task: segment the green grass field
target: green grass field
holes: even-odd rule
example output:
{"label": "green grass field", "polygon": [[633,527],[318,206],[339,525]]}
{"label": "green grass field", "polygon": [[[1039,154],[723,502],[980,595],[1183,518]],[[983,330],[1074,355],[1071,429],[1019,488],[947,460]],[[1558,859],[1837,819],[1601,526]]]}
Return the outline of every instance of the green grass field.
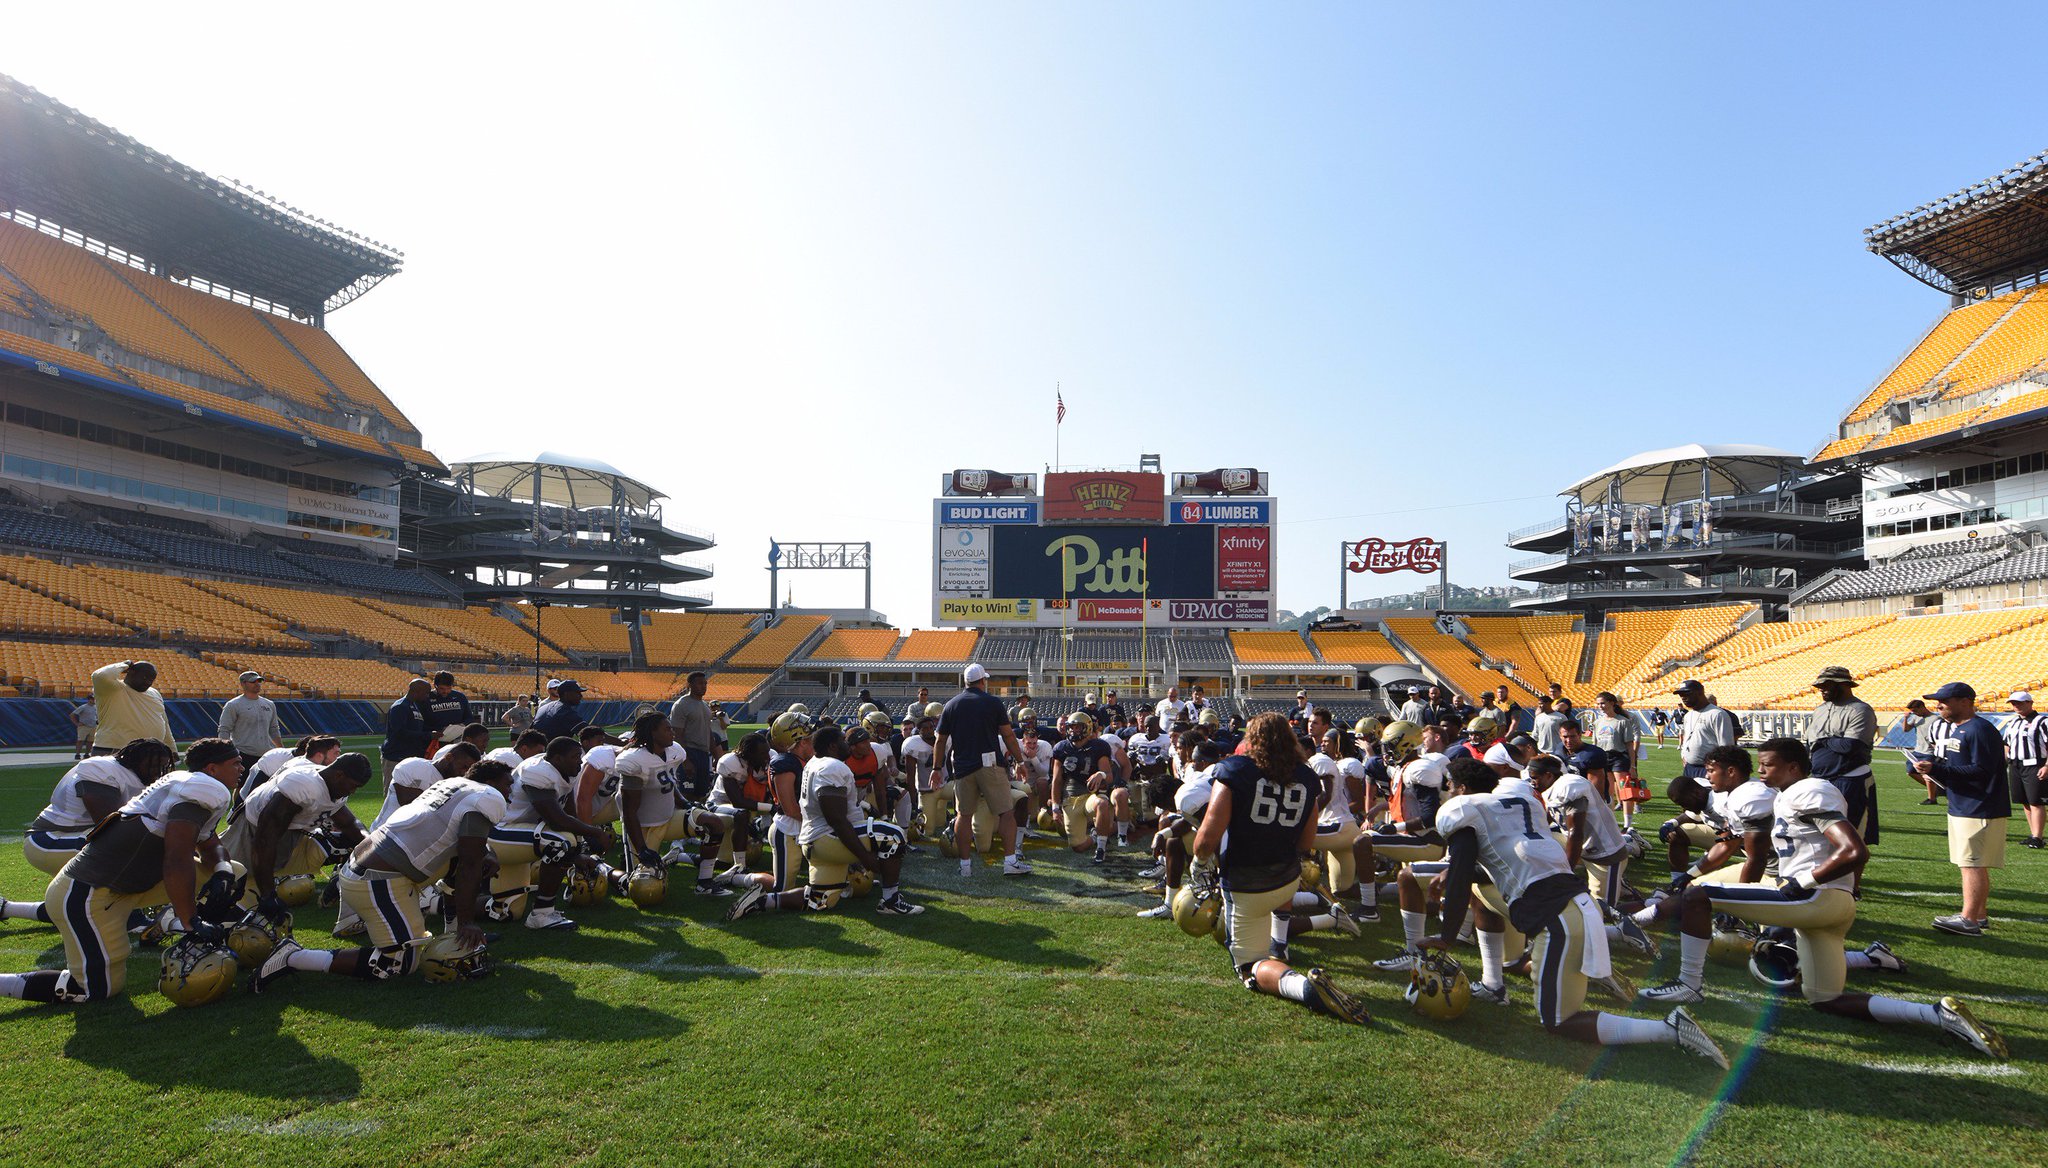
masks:
{"label": "green grass field", "polygon": [[[995,1163],[1446,1164],[2040,1164],[2048,1150],[2048,907],[2048,855],[2014,847],[1994,886],[1990,937],[1945,940],[1927,922],[1956,905],[1940,807],[1926,808],[1896,762],[1880,773],[1885,824],[1852,940],[1886,939],[1912,964],[1904,977],[1853,976],[1852,986],[1918,998],[1962,994],[2009,1037],[2014,1060],[1995,1065],[1923,1028],[1856,1024],[1768,998],[1743,970],[1709,966],[1710,1002],[1695,1011],[1737,1063],[1731,1074],[1662,1046],[1605,1052],[1548,1037],[1536,1023],[1526,980],[1510,979],[1517,1001],[1437,1025],[1405,1010],[1400,982],[1368,965],[1400,945],[1395,913],[1361,938],[1304,937],[1295,955],[1365,993],[1378,1021],[1349,1028],[1238,987],[1222,950],[1159,921],[1135,920],[1136,854],[1099,871],[1061,849],[1034,849],[1035,878],[1010,882],[986,870],[964,885],[953,862],[913,856],[905,884],[930,910],[920,918],[877,918],[870,898],[829,913],[717,924],[726,900],[696,899],[679,880],[661,912],[618,903],[578,912],[579,934],[506,933],[491,980],[455,986],[375,985],[303,974],[274,993],[181,1012],[154,993],[155,955],[134,957],[127,999],[78,1009],[0,1002],[0,1036],[8,1052],[0,1163],[561,1165]],[[59,768],[0,769],[0,823],[23,824],[39,809]],[[0,970],[62,965],[53,929],[0,923]],[[9,835],[0,856],[0,893],[33,897],[42,885]],[[300,913],[300,938],[327,947],[331,912]],[[1622,955],[1623,970],[1644,983],[1676,966],[1670,944],[1658,970]],[[1675,751],[1654,749],[1652,780],[1676,771]],[[1659,803],[1645,813],[1650,832],[1670,809]]]}

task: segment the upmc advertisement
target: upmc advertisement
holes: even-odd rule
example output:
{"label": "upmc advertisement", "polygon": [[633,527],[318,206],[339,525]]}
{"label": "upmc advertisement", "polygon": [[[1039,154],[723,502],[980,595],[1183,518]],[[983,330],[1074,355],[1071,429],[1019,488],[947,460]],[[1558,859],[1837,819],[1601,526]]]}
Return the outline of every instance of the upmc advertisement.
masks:
{"label": "upmc advertisement", "polygon": [[1044,494],[948,494],[934,505],[933,617],[936,625],[1139,626],[1269,626],[1275,619],[1275,502],[1270,496],[1168,495],[1165,475],[1143,472],[1048,472]]}

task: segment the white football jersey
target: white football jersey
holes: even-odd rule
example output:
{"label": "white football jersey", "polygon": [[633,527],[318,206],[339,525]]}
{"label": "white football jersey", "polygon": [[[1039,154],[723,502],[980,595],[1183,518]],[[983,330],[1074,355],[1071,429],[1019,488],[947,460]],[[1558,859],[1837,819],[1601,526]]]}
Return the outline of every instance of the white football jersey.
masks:
{"label": "white football jersey", "polygon": [[1854,873],[1849,871],[1823,883],[1813,881],[1812,873],[1835,849],[1824,833],[1832,824],[1847,819],[1847,800],[1831,782],[1808,776],[1775,795],[1774,844],[1778,859],[1778,873],[1781,879],[1799,879],[1823,888],[1839,888],[1853,891]]}
{"label": "white football jersey", "polygon": [[1053,758],[1054,744],[1043,739],[1036,740],[1035,750],[1020,737],[1019,744],[1025,751],[1025,756],[1022,760],[1034,779],[1041,780],[1049,780]]}
{"label": "white football jersey", "polygon": [[1435,827],[1447,841],[1457,831],[1471,829],[1476,838],[1480,866],[1510,906],[1537,882],[1558,875],[1570,875],[1572,870],[1562,846],[1550,835],[1540,802],[1517,795],[1502,797],[1497,793],[1460,795],[1446,801],[1439,810]]}
{"label": "white football jersey", "polygon": [[534,799],[535,794],[553,793],[562,807],[571,807],[572,789],[570,781],[544,756],[537,755],[524,761],[514,772],[507,811],[502,822],[507,827],[538,827],[543,821]]}
{"label": "white football jersey", "polygon": [[1169,735],[1163,732],[1155,736],[1147,736],[1142,733],[1132,736],[1127,743],[1129,754],[1139,767],[1153,767],[1168,763],[1172,751],[1173,741]]}
{"label": "white football jersey", "polygon": [[228,787],[207,774],[176,769],[140,791],[120,808],[121,815],[137,817],[146,829],[160,838],[164,836],[171,811],[181,804],[196,804],[211,813],[199,832],[202,839],[213,835],[220,815],[226,811],[233,794]]}
{"label": "white football jersey", "polygon": [[903,745],[906,769],[914,774],[913,788],[920,791],[933,790],[939,785],[934,775],[934,742],[927,742],[920,734],[906,739]]}
{"label": "white football jersey", "polygon": [[883,778],[893,778],[897,771],[896,753],[886,739],[875,739],[870,742],[871,750],[875,757],[877,766],[876,775]]}
{"label": "white football jersey", "polygon": [[1774,825],[1778,792],[1760,779],[1753,778],[1726,792],[1710,791],[1708,817],[1718,828],[1739,836],[1753,832],[1772,832]]}
{"label": "white football jersey", "polygon": [[1337,759],[1320,752],[1309,760],[1310,767],[1324,780],[1329,792],[1329,800],[1320,817],[1320,823],[1340,827],[1357,822],[1351,804],[1351,790],[1363,791],[1367,780],[1362,762],[1355,758]]}
{"label": "white football jersey", "polygon": [[637,791],[640,797],[637,819],[642,826],[667,823],[676,810],[677,771],[688,754],[680,744],[672,742],[660,755],[646,747],[632,747],[617,756],[612,772],[620,791]]}
{"label": "white football jersey", "polygon": [[524,760],[513,746],[495,748],[484,756],[484,761],[492,761],[501,763],[515,770]]}
{"label": "white football jersey", "polygon": [[1501,798],[1522,798],[1540,806],[1542,797],[1525,777],[1505,777],[1500,780],[1492,794]]}
{"label": "white football jersey", "polygon": [[1552,819],[1560,831],[1566,830],[1566,815],[1572,811],[1582,811],[1585,824],[1584,859],[1610,858],[1624,850],[1625,842],[1611,808],[1587,778],[1568,772],[1555,781],[1543,795]]}
{"label": "white football jersey", "polygon": [[275,747],[263,753],[245,775],[240,791],[242,798],[246,800],[261,782],[265,781],[299,758],[292,747]]}
{"label": "white football jersey", "polygon": [[430,760],[420,757],[400,760],[394,767],[375,824],[380,825],[388,820],[400,807],[396,793],[398,787],[405,787],[417,791],[424,791],[443,779],[441,774]]}
{"label": "white football jersey", "polygon": [[363,855],[371,855],[377,847],[393,846],[408,858],[416,870],[434,879],[443,875],[454,856],[463,819],[472,814],[481,815],[494,826],[504,821],[508,809],[507,798],[489,786],[464,778],[441,779],[371,832]]}
{"label": "white football jersey", "polygon": [[251,795],[241,814],[241,820],[253,828],[273,801],[283,797],[300,808],[288,825],[288,830],[303,832],[324,828],[335,812],[345,805],[345,800],[332,796],[319,766],[301,761],[300,765],[286,767]]}
{"label": "white football jersey", "polygon": [[1191,767],[1175,794],[1175,805],[1180,814],[1190,819],[1198,819],[1209,804],[1213,791],[1212,768]]}
{"label": "white football jersey", "polygon": [[839,790],[846,800],[848,821],[857,828],[865,822],[864,809],[855,792],[855,780],[852,772],[843,761],[822,755],[813,758],[804,768],[800,790],[802,816],[799,843],[806,845],[833,833],[832,825],[823,813],[821,795],[827,790]]}
{"label": "white football jersey", "polygon": [[139,777],[111,756],[97,756],[77,762],[56,784],[49,803],[37,818],[55,829],[87,830],[94,826],[95,821],[78,793],[79,783],[92,783],[114,789],[117,804],[124,804],[142,791],[145,786]]}

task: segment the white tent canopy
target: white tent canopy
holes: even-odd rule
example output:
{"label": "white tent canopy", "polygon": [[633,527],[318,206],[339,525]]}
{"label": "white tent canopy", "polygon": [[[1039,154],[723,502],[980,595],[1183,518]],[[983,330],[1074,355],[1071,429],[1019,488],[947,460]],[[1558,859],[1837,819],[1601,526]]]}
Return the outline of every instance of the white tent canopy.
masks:
{"label": "white tent canopy", "polygon": [[666,496],[600,460],[548,451],[534,453],[488,452],[449,463],[451,471],[458,477],[467,477],[476,491],[491,496],[522,501],[533,501],[537,483],[541,502],[575,509],[613,506],[615,488],[622,492],[626,506],[644,511],[652,501]]}
{"label": "white tent canopy", "polygon": [[1610,486],[1615,487],[1614,501],[1627,505],[1663,506],[1697,500],[1704,496],[1715,498],[1751,494],[1775,486],[1786,472],[1804,466],[1806,458],[1792,452],[1760,445],[1734,444],[1706,445],[1696,443],[1638,454],[1589,476],[1560,492],[1565,497],[1576,497],[1583,505],[1596,506],[1609,502]]}

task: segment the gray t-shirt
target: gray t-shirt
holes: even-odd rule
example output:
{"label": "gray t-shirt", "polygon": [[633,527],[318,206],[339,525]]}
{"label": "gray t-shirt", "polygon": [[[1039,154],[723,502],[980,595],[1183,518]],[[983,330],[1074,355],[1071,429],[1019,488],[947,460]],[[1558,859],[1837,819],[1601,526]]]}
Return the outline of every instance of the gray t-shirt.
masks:
{"label": "gray t-shirt", "polygon": [[688,750],[712,752],[716,741],[716,721],[708,703],[686,692],[673,703],[670,712],[670,719],[675,731],[675,738]]}
{"label": "gray t-shirt", "polygon": [[97,726],[99,719],[97,706],[93,703],[82,703],[75,708],[76,725],[84,729],[90,729]]}
{"label": "gray t-shirt", "polygon": [[1681,740],[1681,762],[1687,766],[1703,766],[1707,756],[1712,750],[1720,746],[1738,744],[1740,730],[1734,715],[1717,706],[1709,706],[1703,709],[1686,711]]}
{"label": "gray t-shirt", "polygon": [[1534,716],[1532,727],[1535,739],[1539,751],[1555,754],[1561,749],[1561,727],[1567,719],[1562,715],[1554,712],[1546,713],[1540,712]]}
{"label": "gray t-shirt", "polygon": [[[1827,738],[1850,738],[1874,744],[1879,734],[1879,725],[1874,709],[1866,702],[1853,698],[1843,703],[1822,702],[1815,710],[1808,726],[1806,741],[1810,746]],[[1863,764],[1837,777],[1850,777],[1871,773],[1868,764]]]}
{"label": "gray t-shirt", "polygon": [[239,695],[224,704],[218,725],[219,736],[231,740],[240,753],[259,756],[276,745],[281,736],[274,702],[267,698]]}

